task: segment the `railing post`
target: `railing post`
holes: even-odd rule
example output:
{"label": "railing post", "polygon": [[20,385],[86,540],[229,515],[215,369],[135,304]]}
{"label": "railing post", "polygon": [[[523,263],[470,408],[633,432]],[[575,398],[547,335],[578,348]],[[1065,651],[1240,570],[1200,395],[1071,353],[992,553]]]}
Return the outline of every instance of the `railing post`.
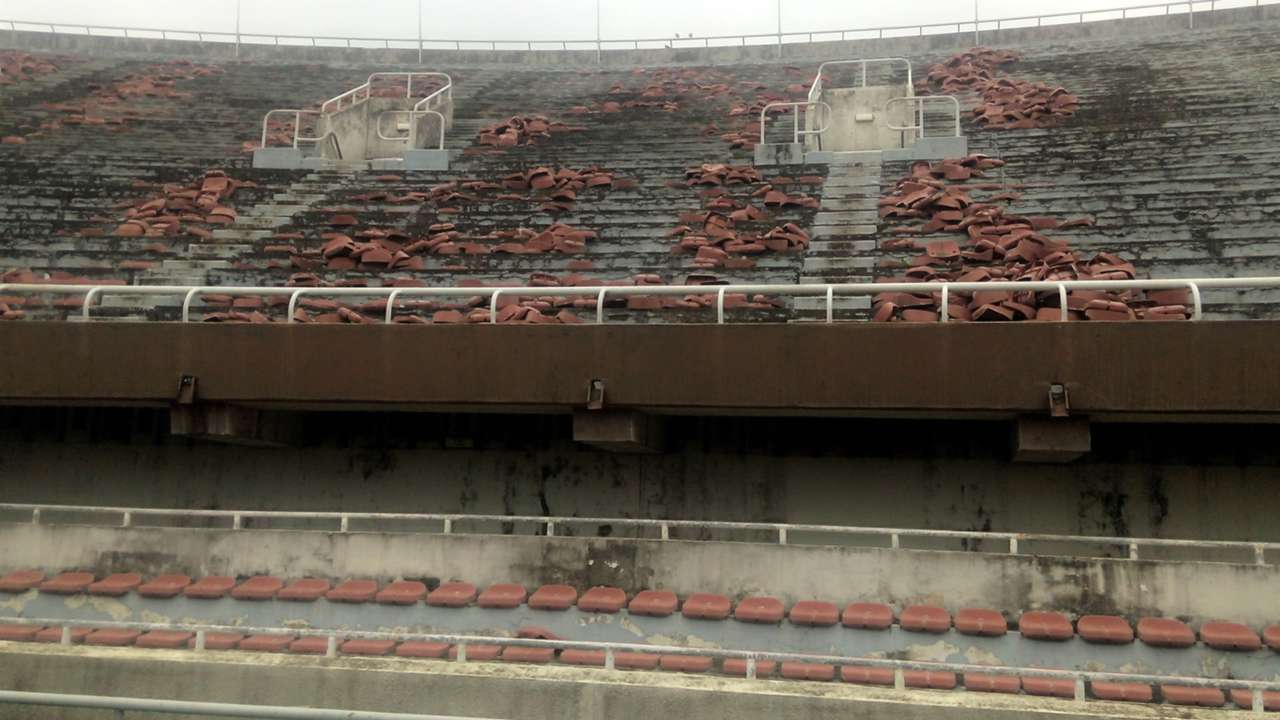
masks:
{"label": "railing post", "polygon": [[1264,700],[1263,690],[1254,687],[1251,691],[1251,708],[1252,714],[1262,714],[1266,711]]}
{"label": "railing post", "polygon": [[456,645],[457,654],[456,652],[456,658],[457,662],[466,662],[466,642],[461,642]]}
{"label": "railing post", "polygon": [[1128,559],[1131,560],[1135,560],[1135,561],[1139,559],[1139,549],[1137,543],[1132,542],[1128,544]]}
{"label": "railing post", "polygon": [[1083,702],[1086,700],[1085,685],[1085,679],[1082,677],[1076,677],[1074,683],[1074,700],[1078,702]]}
{"label": "railing post", "polygon": [[132,522],[132,513],[129,511],[124,511],[122,514],[121,528],[126,528],[130,527]]}
{"label": "railing post", "polygon": [[1254,546],[1254,554],[1255,564],[1260,565],[1266,565],[1265,548],[1261,543]]}
{"label": "railing post", "polygon": [[490,324],[496,324],[498,321],[498,303],[499,297],[503,290],[499,289],[493,292],[491,296],[490,310],[491,314],[490,319]]}
{"label": "railing post", "polygon": [[204,651],[206,648],[206,630],[197,630],[195,635],[194,650],[199,651]]}
{"label": "railing post", "polygon": [[240,513],[235,513],[232,517],[233,520],[232,527],[233,530],[241,530],[243,527],[242,517]]}
{"label": "railing post", "polygon": [[949,286],[947,283],[943,283],[941,289],[941,296],[939,322],[943,323],[947,323],[949,318],[949,309],[948,305],[949,301]]}
{"label": "railing post", "polygon": [[72,626],[69,624],[64,624],[61,629],[60,644],[63,645],[68,646],[72,644]]}
{"label": "railing post", "polygon": [[335,634],[330,634],[327,638],[326,657],[333,658],[337,656],[337,639]]}
{"label": "railing post", "polygon": [[895,532],[890,535],[892,549],[900,549],[900,538],[899,534]]}
{"label": "railing post", "polygon": [[1017,536],[1011,536],[1009,539],[1009,554],[1014,555],[1019,554],[1019,542]]}
{"label": "railing post", "polygon": [[833,323],[834,309],[834,287],[828,284],[826,291],[826,323],[830,324]]}
{"label": "railing post", "polygon": [[1190,1],[1192,2],[1188,2],[1188,29],[1193,31],[1194,27],[1194,1]]}
{"label": "railing post", "polygon": [[343,513],[340,518],[340,533],[349,533],[349,516]]}
{"label": "railing post", "polygon": [[1192,282],[1187,284],[1192,295],[1193,303],[1193,311],[1192,320],[1197,321],[1201,320],[1203,316],[1202,300],[1199,288],[1196,283]]}
{"label": "railing post", "polygon": [[546,524],[546,537],[555,537],[555,522],[549,520]]}
{"label": "railing post", "polygon": [[669,529],[669,525],[663,521],[660,526],[661,539],[665,541],[670,539]]}
{"label": "railing post", "polygon": [[780,526],[778,529],[778,545],[788,545],[788,529],[784,526]]}
{"label": "railing post", "polygon": [[724,305],[725,289],[722,285],[717,292],[717,324],[724,324]]}
{"label": "railing post", "polygon": [[41,512],[41,508],[34,508],[32,511],[32,518],[31,522],[34,526],[40,524]]}
{"label": "railing post", "polygon": [[1065,283],[1058,283],[1058,290],[1060,305],[1060,321],[1065,322],[1069,321],[1068,295]]}
{"label": "railing post", "polygon": [[749,657],[746,662],[746,667],[745,674],[747,679],[755,679],[757,675],[757,660],[753,657]]}
{"label": "railing post", "polygon": [[903,670],[900,666],[894,668],[894,689],[901,690],[905,689],[905,679]]}
{"label": "railing post", "polygon": [[605,670],[615,670],[615,659],[613,647],[605,647]]}
{"label": "railing post", "polygon": [[453,523],[452,518],[445,517],[443,521],[443,534],[452,534],[453,527]]}

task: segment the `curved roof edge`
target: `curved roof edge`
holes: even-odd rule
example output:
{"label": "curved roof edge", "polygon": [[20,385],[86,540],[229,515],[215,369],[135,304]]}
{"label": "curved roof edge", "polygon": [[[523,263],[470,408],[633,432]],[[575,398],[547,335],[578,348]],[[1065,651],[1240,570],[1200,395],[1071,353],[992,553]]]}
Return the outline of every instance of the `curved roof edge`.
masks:
{"label": "curved roof edge", "polygon": [[[587,67],[597,66],[616,67],[659,65],[719,65],[913,53],[948,52],[973,46],[974,32],[970,29],[959,32],[903,37],[858,39],[843,41],[687,48],[583,50],[524,50],[424,49],[420,55],[423,66],[516,65]],[[1203,31],[1280,19],[1280,4],[1197,12],[1194,17],[1195,30],[1189,29],[1187,13],[1031,27],[981,30],[980,43],[994,46],[1031,46],[1051,42],[1162,35]],[[150,55],[236,60],[238,47],[232,42],[179,40],[23,31],[8,32],[11,46],[21,50],[80,54],[129,56]],[[418,65],[419,51],[415,48],[359,48],[241,43],[238,48],[240,60]]]}

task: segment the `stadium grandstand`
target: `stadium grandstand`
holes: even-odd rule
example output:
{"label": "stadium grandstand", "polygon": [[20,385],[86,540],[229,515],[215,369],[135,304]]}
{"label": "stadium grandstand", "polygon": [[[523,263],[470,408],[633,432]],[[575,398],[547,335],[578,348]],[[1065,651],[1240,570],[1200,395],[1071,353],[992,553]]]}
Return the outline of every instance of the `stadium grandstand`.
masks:
{"label": "stadium grandstand", "polygon": [[1212,718],[1280,712],[1280,374],[1265,365],[1280,349],[1280,96],[1280,5],[1250,0],[918,28],[597,44],[386,42],[0,23],[0,662],[0,718],[200,717],[593,719],[598,718]]}

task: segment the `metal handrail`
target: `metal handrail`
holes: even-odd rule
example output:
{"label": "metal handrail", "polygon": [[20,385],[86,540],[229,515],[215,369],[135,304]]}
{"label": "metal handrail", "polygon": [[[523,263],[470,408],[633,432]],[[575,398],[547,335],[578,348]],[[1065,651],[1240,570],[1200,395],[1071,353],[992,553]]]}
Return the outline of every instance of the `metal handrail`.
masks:
{"label": "metal handrail", "polygon": [[717,324],[725,324],[725,294],[757,294],[790,297],[826,296],[826,323],[834,322],[834,297],[875,295],[887,292],[929,294],[941,292],[939,322],[948,323],[948,293],[988,290],[1058,292],[1062,321],[1070,320],[1067,293],[1072,290],[1096,290],[1103,291],[1188,289],[1192,297],[1192,321],[1203,320],[1202,289],[1251,289],[1280,287],[1280,276],[1237,278],[1204,278],[1127,280],[841,283],[685,285],[587,286],[566,287],[518,286],[496,288],[464,287],[412,288],[374,287],[278,287],[25,284],[0,284],[0,293],[82,295],[81,316],[88,320],[93,300],[106,294],[148,296],[184,296],[182,322],[190,322],[190,306],[193,299],[201,294],[222,294],[256,296],[290,295],[288,322],[292,323],[299,298],[309,295],[388,298],[387,322],[391,322],[394,300],[404,296],[472,297],[486,294],[490,296],[490,322],[496,323],[499,297],[512,295],[543,297],[597,297],[596,323],[605,323],[605,296],[715,295]]}
{"label": "metal handrail", "polygon": [[800,101],[796,102],[775,102],[769,103],[762,108],[760,115],[760,144],[765,144],[765,128],[767,121],[767,113],[770,108],[779,107],[793,107],[793,143],[799,143],[801,135],[820,135],[829,129],[829,125],[824,125],[815,130],[801,130],[799,125],[800,107],[820,107],[825,108],[829,117],[833,112],[829,104],[821,101]]}
{"label": "metal handrail", "polygon": [[285,627],[253,627],[195,624],[183,622],[165,623],[118,621],[81,621],[49,618],[0,617],[3,624],[62,628],[61,645],[72,644],[72,625],[106,629],[188,632],[194,634],[194,651],[205,652],[208,633],[224,633],[240,635],[280,635],[327,638],[325,657],[337,657],[340,638],[445,643],[456,646],[456,662],[467,662],[467,646],[478,645],[604,651],[606,669],[614,669],[617,653],[634,653],[691,656],[746,660],[746,678],[754,679],[759,661],[818,663],[852,667],[888,668],[894,671],[896,689],[905,688],[904,671],[931,671],[967,674],[1000,672],[1027,677],[1069,679],[1075,682],[1074,701],[1088,701],[1085,689],[1086,682],[1123,682],[1250,690],[1255,710],[1262,711],[1263,692],[1280,690],[1280,680],[1249,680],[1135,673],[875,658],[768,651],[752,651],[654,644],[426,633],[366,631]]}
{"label": "metal handrail", "polygon": [[[417,118],[428,115],[434,115],[440,119],[439,137],[436,149],[443,150],[444,146],[447,120],[443,114],[434,110],[389,110],[379,114],[376,124],[377,137],[382,140],[389,141],[406,141],[411,143],[416,134]],[[387,115],[408,115],[410,119],[410,126],[406,135],[389,136],[383,133],[382,126],[382,117]]]}
{"label": "metal handrail", "polygon": [[241,704],[144,698],[0,690],[0,704],[7,704],[113,710],[123,719],[125,711],[132,712],[246,718],[269,720],[473,720],[459,716],[431,715],[390,712]]}
{"label": "metal handrail", "polygon": [[[365,83],[338,95],[324,102],[321,107],[321,112],[332,114],[343,110],[343,101],[349,101],[345,107],[349,108],[366,101],[370,98],[373,84],[376,80],[386,78],[405,78],[406,82],[405,98],[412,98],[413,81],[418,78],[443,77],[447,81],[445,86],[434,91],[423,99],[419,104],[426,102],[445,93],[451,98],[452,80],[447,74],[435,72],[403,71],[386,71],[371,73]],[[414,109],[421,109],[416,104]],[[334,105],[332,110],[329,105]]]}
{"label": "metal handrail", "polygon": [[860,83],[857,87],[867,87],[867,65],[872,64],[887,64],[892,65],[898,63],[904,64],[907,72],[907,84],[909,88],[914,87],[913,83],[912,66],[909,59],[898,57],[884,57],[878,58],[853,59],[828,61],[822,63],[815,78],[814,86],[819,86],[827,66],[857,64],[861,66]]}
{"label": "metal handrail", "polygon": [[263,122],[261,147],[267,148],[269,121],[272,116],[278,114],[294,114],[294,129],[292,147],[297,148],[300,142],[319,142],[324,139],[325,133],[315,137],[306,137],[301,135],[302,115],[317,115],[327,119],[326,115],[320,111],[297,109],[275,109],[269,111],[264,115]]}
{"label": "metal handrail", "polygon": [[[352,47],[352,43],[372,43],[388,48],[394,43],[422,50],[427,44],[451,46],[458,50],[478,46],[492,48],[515,46],[533,50],[535,46],[596,50],[598,44],[628,46],[639,49],[641,44],[659,44],[673,49],[722,42],[745,45],[751,40],[801,44],[848,39],[850,35],[873,35],[877,38],[931,34],[938,31],[968,32],[980,28],[1002,29],[1012,23],[1035,23],[1038,28],[1050,21],[1072,19],[1078,24],[1112,19],[1117,12],[1122,19],[1137,11],[1163,11],[1165,15],[1188,14],[1188,27],[1194,26],[1194,13],[1218,11],[1217,0],[1180,0],[1169,2],[987,19],[857,28],[699,36],[677,38],[561,39],[534,40],[526,39],[388,38],[323,35],[305,35],[169,29],[7,19],[0,19],[0,26],[6,25],[15,34],[21,25],[59,34],[64,27],[75,31],[63,33],[92,35],[96,32],[119,32],[130,38],[129,33],[149,33],[159,35],[162,39],[183,40],[192,35],[199,42],[220,39],[230,42],[250,42],[279,45],[281,40],[298,42],[316,47],[328,42],[338,46]],[[1254,7],[1276,4],[1279,0],[1251,0]],[[1221,8],[1224,12],[1235,8]]]}
{"label": "metal handrail", "polygon": [[886,102],[885,109],[887,117],[891,107],[899,103],[914,103],[915,105],[912,115],[917,118],[917,125],[895,126],[886,116],[886,125],[890,130],[901,131],[918,131],[917,138],[925,138],[924,106],[928,103],[941,101],[946,102],[953,106],[954,126],[954,137],[961,137],[960,105],[957,98],[950,95],[928,95],[926,96],[909,96],[892,98]]}
{"label": "metal handrail", "polygon": [[245,530],[245,521],[257,519],[335,520],[338,532],[350,532],[351,521],[394,522],[412,521],[442,524],[442,534],[464,534],[458,524],[469,522],[492,522],[528,524],[542,526],[547,537],[554,537],[559,527],[610,525],[653,530],[664,540],[670,540],[671,529],[710,530],[770,533],[774,540],[769,544],[792,545],[796,535],[802,533],[879,538],[888,542],[890,549],[901,549],[902,539],[925,538],[968,541],[974,547],[1008,548],[984,552],[1018,555],[1022,544],[1032,542],[1123,547],[1129,560],[1139,560],[1141,548],[1178,548],[1217,551],[1244,551],[1252,553],[1254,565],[1267,565],[1266,552],[1280,550],[1280,543],[1162,538],[1069,535],[1039,533],[846,526],[817,524],[555,516],[496,515],[444,513],[405,513],[273,511],[56,505],[17,503],[0,503],[0,512],[31,512],[31,523],[38,525],[49,513],[78,513],[96,515],[120,515],[120,522],[111,527],[134,528],[139,517],[176,518],[212,518],[229,520],[232,530]]}

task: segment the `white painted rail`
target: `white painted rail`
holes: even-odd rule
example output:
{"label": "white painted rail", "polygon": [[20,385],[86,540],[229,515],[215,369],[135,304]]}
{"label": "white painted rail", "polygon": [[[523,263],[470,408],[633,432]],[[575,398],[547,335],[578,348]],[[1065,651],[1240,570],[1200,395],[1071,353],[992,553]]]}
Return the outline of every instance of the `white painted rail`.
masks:
{"label": "white painted rail", "polygon": [[111,710],[116,711],[121,719],[126,712],[244,718],[267,720],[473,720],[459,716],[454,716],[276,706],[187,701],[176,700],[0,690],[0,704]]}
{"label": "white painted rail", "polygon": [[1013,28],[1076,24],[1118,19],[1165,15],[1186,15],[1188,28],[1193,28],[1196,14],[1275,4],[1280,0],[1183,0],[1179,1],[995,18],[967,18],[953,21],[854,28],[679,37],[659,37],[583,39],[481,39],[312,35],[139,27],[17,19],[0,19],[0,27],[7,27],[13,36],[12,43],[16,48],[18,31],[29,31],[79,35],[226,43],[260,45],[320,47],[359,47],[418,50],[421,63],[423,50],[440,49],[466,50],[470,49],[579,50],[595,52],[599,49],[647,49],[799,44],[865,39],[880,39]]}
{"label": "white painted rail", "polygon": [[[467,523],[499,523],[528,525],[542,528],[547,536],[555,536],[559,528],[611,526],[642,529],[662,540],[671,540],[672,530],[717,531],[767,534],[770,544],[795,544],[806,535],[867,538],[893,549],[903,549],[903,540],[949,540],[966,542],[971,551],[998,554],[1021,554],[1029,543],[1121,548],[1128,560],[1143,560],[1142,549],[1171,548],[1212,553],[1218,561],[1222,552],[1237,553],[1258,565],[1268,565],[1267,553],[1280,551],[1280,543],[1006,532],[846,526],[838,525],[631,518],[499,515],[444,513],[379,513],[229,510],[0,503],[0,513],[28,514],[32,524],[50,523],[50,515],[74,513],[105,516],[101,524],[116,527],[138,527],[142,518],[211,518],[225,521],[232,530],[245,530],[246,521],[295,520],[328,521],[320,531],[351,532],[352,521],[361,521],[366,532],[378,531],[380,524],[416,522],[431,526],[413,532],[434,532],[437,525],[441,534],[467,534]],[[804,544],[821,544],[815,540]]]}
{"label": "white painted rail", "polygon": [[[332,297],[387,298],[384,322],[392,322],[397,300],[411,297],[489,298],[490,322],[496,324],[501,297],[541,297],[596,298],[596,323],[606,323],[605,300],[635,296],[702,296],[714,298],[716,322],[724,325],[726,295],[786,297],[826,297],[827,322],[834,322],[834,297],[871,296],[882,293],[899,292],[926,295],[941,293],[940,307],[947,307],[950,292],[1003,291],[1057,292],[1060,299],[1062,322],[1069,319],[1066,294],[1073,290],[1103,291],[1188,289],[1191,295],[1191,320],[1203,320],[1202,290],[1244,290],[1280,287],[1280,276],[1228,278],[1181,278],[1133,280],[840,283],[786,284],[662,285],[552,287],[535,286],[402,288],[384,287],[276,287],[31,284],[0,284],[0,294],[33,295],[82,295],[81,316],[90,320],[95,301],[106,295],[182,298],[182,322],[190,322],[192,305],[199,296],[213,294],[239,296],[288,296],[288,323],[292,323],[299,300],[304,297]],[[948,313],[939,311],[938,322],[948,323]]]}
{"label": "white painted rail", "polygon": [[1263,712],[1263,692],[1280,690],[1280,680],[1266,681],[1135,673],[1104,672],[1001,665],[988,665],[762,651],[747,651],[717,648],[633,643],[530,639],[495,636],[354,631],[276,627],[221,626],[184,623],[163,623],[71,620],[51,618],[0,617],[0,624],[52,627],[62,626],[62,644],[71,645],[71,626],[142,631],[162,630],[193,633],[196,652],[204,652],[207,633],[233,633],[239,635],[282,635],[327,638],[326,657],[336,657],[342,640],[355,639],[448,643],[457,647],[456,662],[467,662],[466,647],[479,645],[603,651],[606,669],[614,669],[617,653],[637,653],[706,657],[746,661],[746,676],[754,679],[756,666],[760,661],[819,663],[848,667],[888,668],[894,671],[894,687],[905,688],[904,672],[913,670],[958,673],[1015,674],[1022,677],[1068,679],[1075,683],[1074,701],[1087,702],[1086,683],[1098,681],[1158,684],[1247,690],[1252,693],[1253,712]]}

